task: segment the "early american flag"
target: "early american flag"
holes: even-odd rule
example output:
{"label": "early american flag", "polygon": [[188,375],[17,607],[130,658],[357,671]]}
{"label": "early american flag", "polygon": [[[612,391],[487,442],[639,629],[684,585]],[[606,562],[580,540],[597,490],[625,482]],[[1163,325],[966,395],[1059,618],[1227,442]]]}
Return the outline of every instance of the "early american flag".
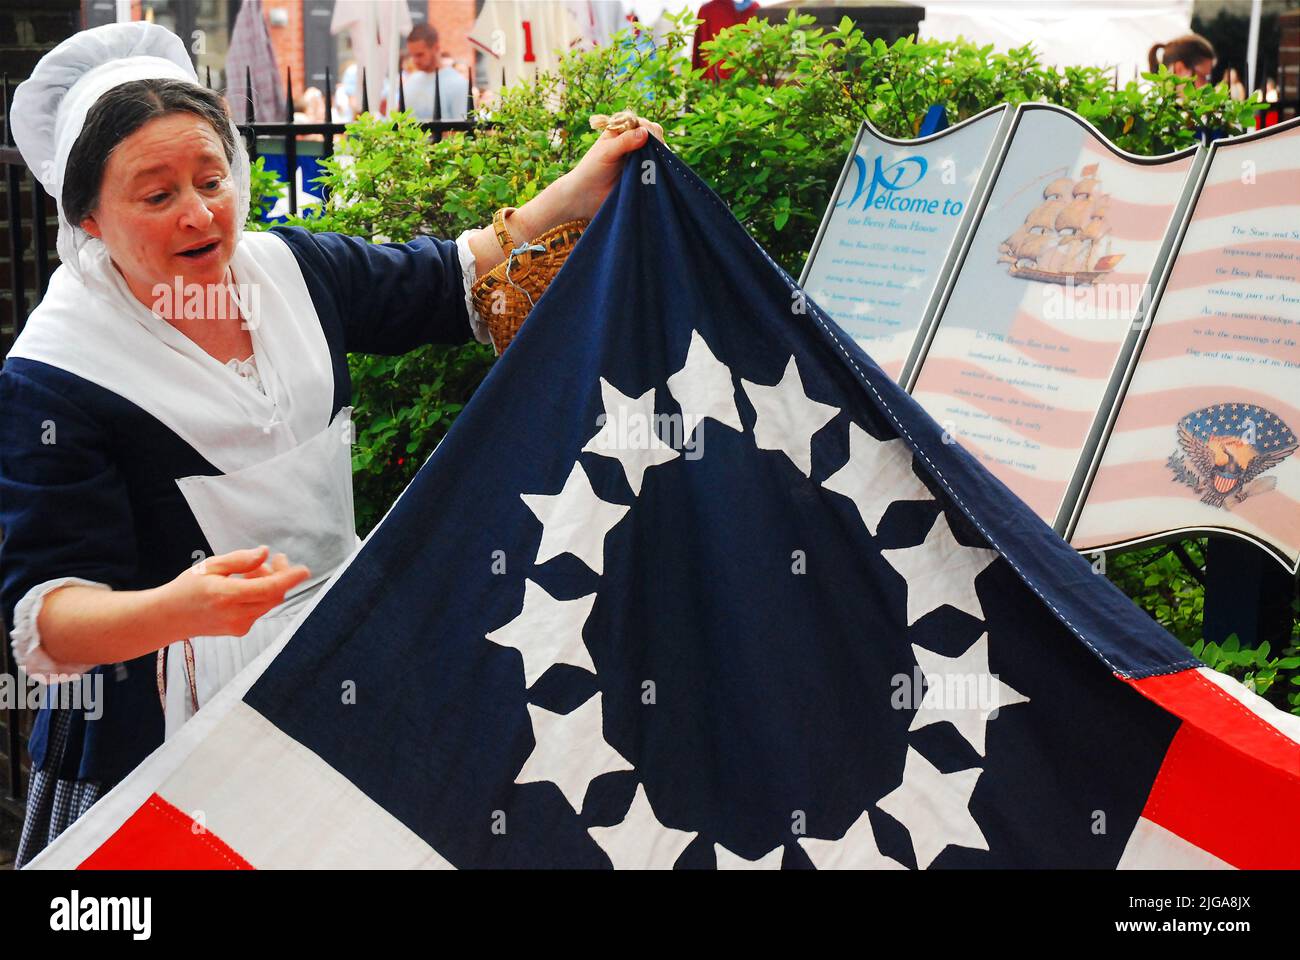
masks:
{"label": "early american flag", "polygon": [[296,627],[36,860],[39,867],[309,867],[876,868],[1300,866],[1300,841],[1284,830],[1260,845],[1227,810],[1300,807],[1300,723],[1199,662],[1083,560],[930,418],[802,293],[690,170],[654,138],[628,161],[621,181],[514,343],[390,512]]}

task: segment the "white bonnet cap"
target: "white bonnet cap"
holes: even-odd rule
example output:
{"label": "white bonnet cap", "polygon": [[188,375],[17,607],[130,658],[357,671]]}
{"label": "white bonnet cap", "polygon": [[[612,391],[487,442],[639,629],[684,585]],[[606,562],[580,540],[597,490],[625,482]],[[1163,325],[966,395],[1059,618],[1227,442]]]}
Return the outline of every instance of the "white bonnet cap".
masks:
{"label": "white bonnet cap", "polygon": [[[11,126],[16,144],[29,168],[56,202],[59,216],[58,251],[62,264],[80,276],[83,272],[80,260],[81,249],[100,242],[66,220],[62,200],[62,186],[68,157],[84,126],[87,113],[102,94],[119,85],[141,79],[173,79],[197,83],[197,77],[181,39],[167,29],[147,21],[110,24],[75,33],[41,58],[30,77],[16,88],[11,107]],[[237,153],[231,168],[239,194],[238,223],[242,227],[249,203],[249,165],[242,139],[231,123]]]}

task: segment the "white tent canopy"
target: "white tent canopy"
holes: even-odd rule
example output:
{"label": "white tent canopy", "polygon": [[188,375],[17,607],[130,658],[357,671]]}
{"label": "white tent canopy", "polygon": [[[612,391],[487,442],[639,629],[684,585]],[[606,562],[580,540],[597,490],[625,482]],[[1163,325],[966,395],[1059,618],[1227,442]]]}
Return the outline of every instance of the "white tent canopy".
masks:
{"label": "white tent canopy", "polygon": [[1117,67],[1121,85],[1135,77],[1135,71],[1148,71],[1148,52],[1153,44],[1166,42],[1189,32],[1193,0],[992,0],[918,0],[927,10],[920,28],[922,37],[951,41],[960,36],[982,45],[991,43],[1001,51],[1031,43],[1046,64],[1057,66],[1078,65]]}
{"label": "white tent canopy", "polygon": [[[920,29],[921,38],[955,40],[960,36],[982,45],[992,43],[998,52],[1032,43],[1045,64],[1056,66],[1083,65],[1117,67],[1120,85],[1134,78],[1136,71],[1148,71],[1148,52],[1152,46],[1190,32],[1193,0],[908,0],[926,10]],[[625,8],[635,12],[644,23],[653,24],[665,13],[689,9],[696,12],[705,0],[623,0]],[[780,0],[757,0],[760,6],[768,6]],[[807,6],[819,6],[818,0],[809,0]]]}

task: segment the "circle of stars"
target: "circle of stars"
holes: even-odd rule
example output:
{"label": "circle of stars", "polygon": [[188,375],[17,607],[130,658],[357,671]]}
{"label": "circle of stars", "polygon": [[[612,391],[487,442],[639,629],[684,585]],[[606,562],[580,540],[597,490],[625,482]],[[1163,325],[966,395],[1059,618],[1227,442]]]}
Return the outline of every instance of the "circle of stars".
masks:
{"label": "circle of stars", "polygon": [[[968,805],[982,770],[979,766],[944,774],[908,745],[900,786],[876,801],[876,807],[908,828],[918,866],[925,869],[948,845],[989,849]],[[579,816],[591,781],[605,774],[636,768],[604,739],[602,694],[597,692],[567,714],[559,714],[528,703],[535,745],[516,776],[515,783],[552,782]],[[1029,700],[989,673],[987,632],[958,657],[950,659],[916,645],[911,646],[927,688],[908,731],[947,722],[984,758],[987,723],[999,708]],[[998,557],[996,551],[959,544],[942,509],[921,545],[881,551],[885,560],[905,581],[907,625],[946,604],[983,620],[983,611],[973,581]],[[526,690],[556,663],[599,674],[581,635],[598,594],[558,601],[533,579],[525,579],[522,611],[484,638],[520,652]],[[520,498],[543,526],[534,567],[568,552],[598,575],[603,574],[605,538],[633,508],[600,499],[577,459],[558,493],[523,493]],[[892,503],[935,499],[912,468],[912,454],[902,439],[880,441],[850,420],[848,461],[819,485],[852,501],[872,537]],[[841,409],[808,397],[795,359],[791,355],[778,384],[739,381],[756,414],[753,436],[757,449],[783,454],[804,477],[812,479],[811,438],[839,416]],[[631,397],[601,377],[601,397],[605,410],[597,432],[581,450],[618,460],[634,497],[639,497],[646,471],[681,456],[651,429],[635,444],[625,440],[655,420],[655,388]],[[587,828],[615,868],[670,868],[699,833],[663,824],[657,817],[643,781],[638,781],[630,807],[619,824]],[[684,364],[665,384],[682,411],[684,444],[706,418],[743,433],[732,371],[715,356],[698,331],[693,331]],[[798,837],[798,842],[816,868],[905,868],[879,850],[867,809],[837,838]],[[993,709],[954,708],[941,696],[947,676],[977,677],[996,693]],[[783,844],[752,860],[713,844],[718,869],[780,869]]]}

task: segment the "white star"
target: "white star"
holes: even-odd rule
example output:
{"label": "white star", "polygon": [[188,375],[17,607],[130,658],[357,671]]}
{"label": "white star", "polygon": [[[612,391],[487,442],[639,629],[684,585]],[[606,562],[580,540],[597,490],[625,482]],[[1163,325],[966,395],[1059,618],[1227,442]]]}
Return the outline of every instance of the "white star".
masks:
{"label": "white star", "polygon": [[538,566],[566,552],[571,553],[600,575],[603,571],[603,547],[606,534],[630,510],[628,506],[610,503],[599,498],[595,493],[580,463],[575,463],[560,493],[556,495],[521,494],[521,498],[543,525],[543,532],[535,562]]}
{"label": "white star", "polygon": [[908,747],[902,784],[877,802],[877,806],[908,828],[919,869],[926,869],[949,844],[988,851],[987,841],[969,811],[970,799],[982,770],[974,768],[943,774],[913,748]]}
{"label": "white star", "polygon": [[596,598],[596,593],[566,601],[556,600],[532,580],[526,580],[523,607],[519,615],[504,625],[486,635],[487,640],[500,645],[517,649],[522,654],[526,685],[529,689],[554,663],[566,663],[595,673],[596,669],[582,638],[582,631]]}
{"label": "white star", "polygon": [[731,852],[721,845],[714,843],[717,870],[777,870],[781,868],[784,850],[783,846],[778,846],[764,855],[754,860],[749,860]]}
{"label": "white star", "polygon": [[[707,416],[739,431],[744,431],[734,399],[734,388],[730,369],[715,357],[698,331],[693,330],[684,367],[667,379],[668,389],[682,409],[684,426],[698,424]],[[688,440],[690,435],[684,431],[684,435]]]}
{"label": "white star", "polygon": [[742,379],[741,383],[757,413],[754,434],[757,448],[783,451],[807,478],[811,473],[811,437],[839,413],[839,408],[812,400],[804,390],[795,359],[792,355],[780,382],[772,387]]}
{"label": "white star", "polygon": [[799,838],[799,842],[817,869],[906,869],[904,865],[880,852],[870,822],[868,812],[864,810],[857,820],[850,826],[842,838],[835,840],[808,838]]}
{"label": "white star", "polygon": [[518,784],[549,781],[555,783],[575,811],[580,814],[584,798],[591,780],[606,773],[635,769],[603,737],[601,694],[597,694],[567,715],[553,713],[533,704],[527,704],[535,741],[534,749],[521,768],[514,782]]}
{"label": "white star", "polygon": [[[658,465],[679,456],[678,452],[662,441],[654,429],[655,414],[654,397],[656,391],[652,388],[635,400],[623,394],[602,377],[600,381],[602,398],[605,410],[605,420],[597,433],[581,450],[619,460],[634,494],[639,495],[644,473],[649,467]],[[682,436],[689,437],[693,423],[685,422]]]}
{"label": "white star", "polygon": [[844,466],[821,483],[823,487],[853,500],[869,533],[875,537],[881,518],[893,502],[933,500],[933,496],[912,470],[912,454],[905,441],[900,438],[887,441],[879,441],[855,423],[849,422],[849,458]]}
{"label": "white star", "polygon": [[912,648],[928,688],[908,730],[913,731],[933,723],[950,722],[971,745],[981,757],[985,756],[986,727],[988,720],[1004,707],[1030,700],[989,672],[988,659],[988,636],[986,632],[960,656],[953,658],[945,657],[914,644]]}
{"label": "white star", "polygon": [[683,831],[667,827],[658,821],[649,803],[643,784],[638,784],[634,798],[622,822],[613,826],[588,828],[588,832],[609,857],[615,869],[671,869],[680,855],[698,834],[693,831]]}
{"label": "white star", "polygon": [[[320,197],[310,194],[304,187],[302,167],[298,167],[295,172],[295,183],[293,188],[297,196],[298,209],[300,213],[308,206],[317,205],[322,202]],[[287,188],[282,186],[283,191],[271,209],[266,216],[270,219],[281,218],[290,216]]]}
{"label": "white star", "polygon": [[980,619],[984,616],[974,585],[975,578],[999,556],[995,550],[967,547],[958,543],[953,536],[945,514],[941,510],[923,543],[917,546],[882,551],[882,556],[907,582],[907,621],[909,626],[925,614],[946,604],[965,611]]}

